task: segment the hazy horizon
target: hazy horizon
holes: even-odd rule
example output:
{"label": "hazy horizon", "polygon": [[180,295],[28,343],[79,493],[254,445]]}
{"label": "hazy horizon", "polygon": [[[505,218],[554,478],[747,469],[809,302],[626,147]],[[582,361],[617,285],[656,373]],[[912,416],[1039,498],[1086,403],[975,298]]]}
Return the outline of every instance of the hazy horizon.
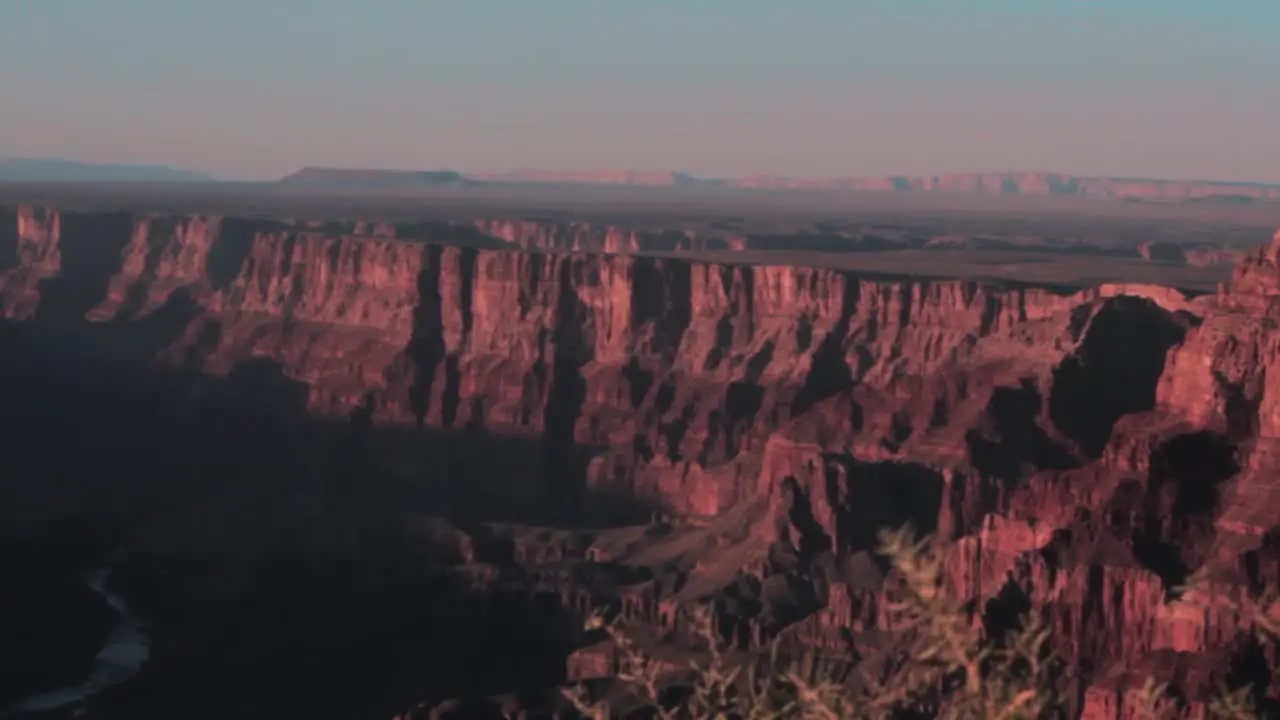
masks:
{"label": "hazy horizon", "polygon": [[201,5],[129,0],[98,4],[45,0],[11,9],[0,31],[0,88],[7,100],[0,114],[0,155],[178,167],[233,180],[274,179],[306,166],[499,173],[516,169],[678,171],[701,177],[737,177],[762,173],[806,178],[1014,171],[1170,179],[1280,182],[1280,95],[1270,77],[1269,28],[1280,27],[1280,3],[1246,0],[1218,3],[1136,0],[1019,3],[1008,0],[976,0],[961,7],[942,0],[774,3],[761,0],[623,3],[554,0],[532,5],[511,0],[389,0],[344,8],[335,0],[233,0]]}

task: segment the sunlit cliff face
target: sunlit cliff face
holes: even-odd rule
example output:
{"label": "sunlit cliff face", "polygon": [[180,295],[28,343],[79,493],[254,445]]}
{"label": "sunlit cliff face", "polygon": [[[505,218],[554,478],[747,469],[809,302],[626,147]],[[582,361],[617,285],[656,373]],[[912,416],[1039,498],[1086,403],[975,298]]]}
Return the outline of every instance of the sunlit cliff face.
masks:
{"label": "sunlit cliff face", "polygon": [[[844,562],[870,549],[875,528],[910,521],[942,539],[948,584],[989,599],[1011,582],[1047,613],[1069,657],[1104,667],[1141,661],[1162,650],[1205,654],[1236,628],[1226,612],[1193,615],[1166,596],[1170,584],[1206,563],[1256,583],[1277,582],[1268,564],[1245,558],[1280,521],[1280,496],[1269,481],[1280,468],[1280,337],[1264,319],[1279,283],[1270,250],[1249,257],[1219,296],[1190,299],[1171,288],[1110,284],[1069,294],[1033,288],[1005,289],[961,280],[869,280],[853,272],[778,265],[735,265],[656,257],[507,249],[457,244],[456,227],[429,228],[416,240],[337,234],[232,218],[156,218],[24,210],[16,215],[16,258],[0,272],[0,300],[10,321],[132,334],[137,359],[225,376],[252,359],[269,363],[300,392],[299,407],[314,417],[341,417],[370,402],[376,426],[416,429],[404,457],[372,456],[388,472],[441,489],[463,484],[488,507],[554,505],[568,517],[595,520],[623,509],[654,509],[694,520],[691,532],[708,532],[696,559],[670,558],[694,587],[713,593],[742,567],[760,569],[771,541],[795,545],[797,563]],[[874,627],[878,587],[833,591],[825,585],[805,621],[815,642],[831,642],[834,618],[855,617]],[[579,232],[548,221],[545,226],[491,225],[538,248]]]}

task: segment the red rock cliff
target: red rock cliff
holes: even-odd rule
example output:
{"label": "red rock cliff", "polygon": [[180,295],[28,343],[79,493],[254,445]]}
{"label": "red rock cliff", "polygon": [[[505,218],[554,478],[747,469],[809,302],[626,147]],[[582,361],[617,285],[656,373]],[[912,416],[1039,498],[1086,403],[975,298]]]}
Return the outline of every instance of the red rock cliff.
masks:
{"label": "red rock cliff", "polygon": [[[308,387],[316,414],[343,415],[370,398],[379,422],[526,439],[538,450],[501,485],[525,499],[606,511],[600,498],[643,500],[711,527],[706,554],[675,599],[694,599],[730,580],[700,567],[751,567],[766,544],[824,541],[838,564],[866,554],[877,527],[912,520],[943,539],[950,585],[987,600],[1012,585],[1049,619],[1068,658],[1103,671],[1173,652],[1193,663],[1241,643],[1239,620],[1211,597],[1170,599],[1169,590],[1195,568],[1211,566],[1230,584],[1272,582],[1266,535],[1280,523],[1280,496],[1272,489],[1280,418],[1274,318],[1280,290],[1280,242],[1251,256],[1216,296],[1190,300],[1166,288],[1106,286],[1067,296],[1037,289],[996,289],[961,281],[880,282],[833,270],[701,263],[652,257],[487,249],[452,245],[457,229],[439,228],[415,240],[330,234],[307,228],[229,218],[74,215],[26,207],[13,213],[13,257],[0,263],[0,299],[5,318],[128,324],[169,317],[159,361],[198,363],[216,374],[249,357],[269,357]],[[604,232],[591,242],[635,250],[637,237],[580,226],[498,222],[478,225],[487,235],[527,248],[577,249],[584,234]],[[874,627],[877,588],[835,573],[822,598],[840,602],[805,622],[813,639],[844,617]],[[472,464],[491,459],[453,457],[447,470],[485,486]],[[1086,700],[1092,712],[1111,712],[1112,697],[1100,689]]]}

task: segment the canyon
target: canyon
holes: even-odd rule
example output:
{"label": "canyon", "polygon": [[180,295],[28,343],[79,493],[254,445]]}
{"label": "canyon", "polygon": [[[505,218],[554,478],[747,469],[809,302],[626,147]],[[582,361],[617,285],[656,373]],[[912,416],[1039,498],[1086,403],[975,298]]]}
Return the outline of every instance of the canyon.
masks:
{"label": "canyon", "polygon": [[[9,426],[0,518],[22,558],[57,546],[68,577],[103,564],[102,548],[125,548],[111,575],[120,595],[151,625],[151,657],[135,679],[104,691],[90,706],[135,717],[377,717],[482,716],[506,702],[537,716],[554,708],[557,684],[613,674],[616,649],[577,628],[592,609],[605,605],[648,637],[656,653],[678,652],[696,606],[714,606],[724,640],[746,655],[777,641],[830,654],[892,646],[894,629],[885,610],[892,581],[875,553],[876,531],[909,523],[936,538],[948,589],[984,608],[1012,598],[1046,621],[1071,679],[1065,691],[1073,718],[1127,718],[1147,674],[1169,682],[1187,717],[1200,716],[1218,690],[1252,681],[1259,703],[1279,700],[1277,648],[1250,635],[1234,603],[1280,584],[1280,445],[1280,333],[1280,232],[1269,245],[1041,243],[1045,266],[1111,262],[1107,281],[1022,278],[1027,265],[991,270],[1012,246],[965,237],[887,237],[885,230],[814,233],[639,226],[529,218],[334,221],[16,206],[0,211],[0,384]],[[78,651],[89,666],[107,622],[97,613]],[[44,678],[7,690],[1,702],[70,683]],[[858,248],[912,254],[889,270]],[[1195,572],[1210,578],[1193,593],[1176,591]]]}

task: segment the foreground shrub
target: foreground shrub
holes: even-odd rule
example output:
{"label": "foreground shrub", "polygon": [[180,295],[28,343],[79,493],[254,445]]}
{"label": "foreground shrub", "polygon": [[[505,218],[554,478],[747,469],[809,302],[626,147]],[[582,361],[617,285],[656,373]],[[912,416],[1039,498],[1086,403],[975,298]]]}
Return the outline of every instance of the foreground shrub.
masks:
{"label": "foreground shrub", "polygon": [[[663,720],[769,720],[791,718],[810,720],[886,720],[904,718],[938,718],[942,720],[1027,720],[1066,717],[1065,699],[1060,690],[1064,669],[1048,647],[1049,631],[1031,617],[1024,617],[1004,638],[987,638],[964,601],[943,591],[940,562],[926,540],[916,540],[909,528],[880,534],[881,551],[902,581],[902,591],[888,610],[894,627],[901,629],[902,644],[877,663],[821,660],[810,654],[791,660],[782,659],[776,642],[769,658],[731,662],[720,643],[710,611],[703,608],[695,618],[709,655],[705,663],[692,663],[684,681],[643,650],[622,629],[597,617],[589,625],[605,631],[614,643],[624,669],[619,677],[632,701],[625,707],[596,699],[581,685],[565,689],[566,698],[584,715],[593,719],[654,717]],[[1150,681],[1133,695],[1138,716],[1153,719],[1168,717],[1175,708],[1166,685]],[[1208,709],[1211,716],[1244,720],[1259,717],[1253,706],[1251,688],[1244,687],[1215,699]],[[1240,610],[1249,614],[1259,632],[1272,637],[1280,627],[1278,619],[1264,611],[1271,605],[1254,602]]]}

